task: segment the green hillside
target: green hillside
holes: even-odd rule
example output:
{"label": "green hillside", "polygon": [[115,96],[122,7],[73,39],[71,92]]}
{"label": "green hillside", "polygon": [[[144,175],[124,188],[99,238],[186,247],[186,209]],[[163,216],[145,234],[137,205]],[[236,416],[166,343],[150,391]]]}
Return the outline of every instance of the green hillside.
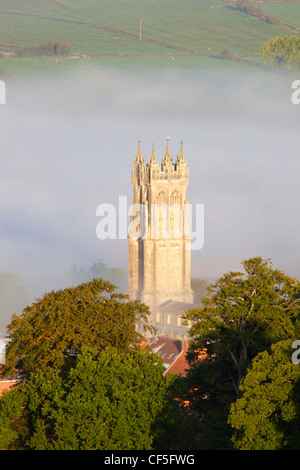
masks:
{"label": "green hillside", "polygon": [[[233,8],[230,3],[216,0],[65,0],[0,0],[0,52],[5,53],[16,52],[24,47],[39,46],[49,41],[64,42],[69,45],[72,56],[87,56],[94,58],[158,58],[167,57],[176,58],[189,57],[191,64],[198,57],[216,58],[226,48],[238,61],[249,60],[260,63],[259,47],[272,36],[288,34],[289,28],[300,28],[300,3],[287,3],[280,5],[275,3],[260,4],[268,14],[276,14],[284,24],[274,25]],[[7,63],[7,59],[0,59],[0,68],[14,69],[15,64]],[[27,62],[14,58],[19,64]]]}
{"label": "green hillside", "polygon": [[280,3],[273,2],[275,3],[261,3],[259,4],[267,14],[271,15],[275,15],[285,24],[291,27],[296,28],[300,30],[300,3],[294,3],[288,4],[284,3]]}

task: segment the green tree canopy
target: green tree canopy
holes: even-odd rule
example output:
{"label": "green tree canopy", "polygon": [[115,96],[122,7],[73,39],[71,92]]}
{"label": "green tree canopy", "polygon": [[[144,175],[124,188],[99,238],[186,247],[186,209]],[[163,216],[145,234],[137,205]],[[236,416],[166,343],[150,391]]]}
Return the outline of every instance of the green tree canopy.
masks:
{"label": "green tree canopy", "polygon": [[8,325],[9,343],[6,350],[6,363],[2,372],[6,376],[14,373],[15,369],[21,369],[23,373],[27,374],[47,365],[59,368],[68,366],[84,345],[91,348],[103,349],[109,345],[121,349],[127,349],[139,340],[141,333],[136,332],[136,325],[140,324],[145,330],[150,329],[147,320],[149,313],[148,307],[138,301],[129,301],[128,297],[114,292],[115,286],[101,279],[95,279],[78,286],[48,293],[31,305],[25,308],[20,316],[14,315],[12,322]]}
{"label": "green tree canopy", "polygon": [[203,308],[192,310],[185,315],[187,319],[192,320],[193,324],[190,330],[191,342],[190,360],[197,357],[199,349],[207,351],[210,358],[223,357],[230,367],[228,378],[237,393],[240,381],[251,359],[259,352],[264,350],[277,341],[293,337],[299,328],[298,318],[300,311],[300,284],[298,280],[287,275],[282,271],[273,268],[270,261],[259,257],[242,261],[244,272],[231,272],[221,277],[214,285],[209,287],[210,297],[202,298]]}
{"label": "green tree canopy", "polygon": [[285,35],[287,36],[272,38],[261,46],[260,52],[268,63],[270,63],[274,68],[278,68],[283,67],[290,69],[299,69],[300,65],[300,37],[295,35]]}
{"label": "green tree canopy", "polygon": [[241,450],[262,450],[299,449],[300,431],[300,364],[294,364],[291,360],[292,351],[291,346],[291,340],[275,343],[271,348],[271,352],[264,351],[256,356],[240,387],[240,396],[236,402],[232,404],[229,419],[229,423],[234,430],[233,441],[235,448]]}
{"label": "green tree canopy", "polygon": [[[257,257],[241,262],[245,272],[232,272],[225,274],[213,285],[209,287],[209,296],[202,299],[203,307],[189,311],[185,317],[193,322],[190,330],[191,344],[188,355],[191,365],[188,376],[188,398],[191,402],[191,406],[200,414],[203,425],[203,448],[221,448],[228,445],[229,431],[227,421],[230,405],[237,397],[240,384],[252,359],[260,352],[269,349],[271,345],[279,341],[297,337],[299,333],[300,291],[300,283],[280,270],[274,269],[270,261]],[[208,355],[204,358],[198,354],[203,351]]]}
{"label": "green tree canopy", "polygon": [[161,359],[152,353],[136,351],[121,351],[110,348],[101,352],[88,350],[83,348],[77,359],[75,367],[70,369],[65,373],[50,367],[43,368],[32,374],[28,380],[22,384],[20,388],[4,394],[0,402],[0,429],[2,429],[0,444],[6,448],[41,450],[91,450],[95,449],[112,450],[132,450],[151,449],[153,438],[153,426],[167,399],[167,389]]}

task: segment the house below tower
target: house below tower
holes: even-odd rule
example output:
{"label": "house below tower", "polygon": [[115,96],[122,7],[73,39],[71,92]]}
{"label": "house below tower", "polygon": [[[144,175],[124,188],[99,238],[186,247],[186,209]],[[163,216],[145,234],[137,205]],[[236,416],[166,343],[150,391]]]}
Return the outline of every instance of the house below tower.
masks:
{"label": "house below tower", "polygon": [[188,331],[190,327],[190,322],[184,321],[183,316],[185,312],[193,308],[195,306],[191,303],[182,302],[178,301],[174,301],[170,299],[163,303],[158,306],[155,317],[154,325],[157,331],[157,336],[164,336],[173,338],[186,340],[188,337]]}

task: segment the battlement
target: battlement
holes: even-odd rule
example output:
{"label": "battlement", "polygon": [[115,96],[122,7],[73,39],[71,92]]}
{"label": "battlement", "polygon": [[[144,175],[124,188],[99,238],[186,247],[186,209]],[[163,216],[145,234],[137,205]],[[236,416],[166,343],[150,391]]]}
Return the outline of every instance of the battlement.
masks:
{"label": "battlement", "polygon": [[132,173],[131,184],[150,184],[152,180],[185,180],[188,184],[189,178],[189,168],[186,157],[184,155],[182,145],[181,146],[179,154],[173,162],[173,155],[170,155],[169,145],[167,143],[166,151],[162,158],[161,163],[156,157],[154,147],[153,147],[151,156],[146,164],[144,156],[142,156],[140,144],[139,143],[137,155],[134,158],[134,162],[132,165]]}

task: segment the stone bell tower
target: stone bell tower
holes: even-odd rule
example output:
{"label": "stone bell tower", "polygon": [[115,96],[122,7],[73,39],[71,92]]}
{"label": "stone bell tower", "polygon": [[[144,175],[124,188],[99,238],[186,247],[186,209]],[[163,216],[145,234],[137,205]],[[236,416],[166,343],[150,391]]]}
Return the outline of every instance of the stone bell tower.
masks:
{"label": "stone bell tower", "polygon": [[131,299],[137,299],[150,306],[153,320],[160,305],[168,301],[193,303],[193,294],[191,288],[191,241],[189,231],[189,218],[187,194],[187,189],[189,181],[189,168],[181,146],[179,155],[174,161],[169,149],[168,141],[161,164],[156,157],[154,147],[151,156],[146,164],[142,155],[140,144],[132,166],[132,173],[131,182],[133,186],[133,199],[131,203],[131,215],[129,235],[129,252],[128,293]]}

